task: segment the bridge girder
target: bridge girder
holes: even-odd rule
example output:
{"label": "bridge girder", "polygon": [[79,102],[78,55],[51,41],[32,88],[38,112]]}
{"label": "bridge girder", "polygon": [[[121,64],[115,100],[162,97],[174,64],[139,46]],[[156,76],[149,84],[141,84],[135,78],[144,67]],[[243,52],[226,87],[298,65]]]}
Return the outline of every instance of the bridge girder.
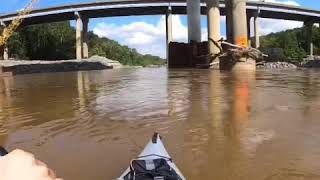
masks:
{"label": "bridge girder", "polygon": [[[31,14],[27,15],[22,26],[37,24],[70,20],[75,20],[74,12],[79,12],[88,18],[112,17],[119,16],[153,15],[165,15],[169,6],[172,6],[172,14],[186,14],[186,0],[170,0],[171,4],[168,4],[169,0],[112,0],[114,1],[87,3],[39,9],[34,10]],[[260,9],[259,18],[265,18],[280,19],[302,21],[300,22],[311,21],[320,22],[320,11],[298,7],[281,5],[272,3],[251,2],[247,2],[247,15],[253,17],[256,12]],[[5,22],[9,22],[17,16],[17,13],[0,15],[0,21]],[[220,11],[222,16],[226,15],[225,6],[224,2],[220,2]],[[205,3],[201,3],[201,13],[205,16],[207,12]]]}

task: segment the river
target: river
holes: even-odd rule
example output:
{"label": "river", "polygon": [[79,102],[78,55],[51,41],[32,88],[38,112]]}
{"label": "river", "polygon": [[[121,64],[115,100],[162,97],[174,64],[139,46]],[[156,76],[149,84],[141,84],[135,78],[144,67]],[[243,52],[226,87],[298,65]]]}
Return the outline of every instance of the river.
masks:
{"label": "river", "polygon": [[320,180],[320,71],[311,70],[289,71],[259,71],[255,73],[235,73],[204,70],[168,70],[164,68],[146,69],[125,69],[98,71],[38,74],[0,78],[0,144],[11,150],[19,148],[32,152],[40,159],[44,161],[66,180],[110,180],[116,178],[127,166],[130,160],[138,154],[156,130],[164,137],[165,144],[178,166],[189,180]]}

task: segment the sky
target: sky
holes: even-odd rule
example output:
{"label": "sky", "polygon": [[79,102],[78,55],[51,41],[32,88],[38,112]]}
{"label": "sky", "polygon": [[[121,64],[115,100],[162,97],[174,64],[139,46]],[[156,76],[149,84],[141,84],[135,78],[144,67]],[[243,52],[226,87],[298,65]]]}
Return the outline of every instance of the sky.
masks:
{"label": "sky", "polygon": [[[166,54],[165,27],[165,16],[141,16],[119,17],[90,19],[89,30],[101,37],[106,37],[117,41],[121,44],[137,49],[138,53],[156,55],[165,58]],[[267,19],[261,19],[260,22],[262,36],[273,32],[277,32],[302,26],[303,22]],[[187,42],[187,18],[183,15],[173,15],[173,37],[174,41],[183,42]],[[320,0],[264,0],[267,2],[286,4],[311,8],[312,9],[320,9]],[[0,9],[0,13],[7,13],[14,12],[23,8],[30,0],[5,0],[1,4]],[[87,2],[94,2],[94,0],[40,0],[35,6],[35,8],[39,8],[64,5],[65,4],[73,4]],[[207,40],[207,28],[206,17],[202,16],[201,20],[202,34],[202,39]],[[225,17],[221,17],[221,34],[224,38],[226,33],[225,26]],[[74,21],[70,23],[74,26]],[[250,0],[253,1],[261,1],[259,0]]]}

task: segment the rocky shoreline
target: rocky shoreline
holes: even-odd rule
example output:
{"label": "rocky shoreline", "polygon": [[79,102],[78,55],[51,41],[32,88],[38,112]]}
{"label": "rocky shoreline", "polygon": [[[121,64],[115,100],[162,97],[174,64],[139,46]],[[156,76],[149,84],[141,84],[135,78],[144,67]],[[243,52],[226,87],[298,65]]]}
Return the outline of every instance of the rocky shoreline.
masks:
{"label": "rocky shoreline", "polygon": [[46,61],[32,60],[34,61],[26,60],[14,60],[0,61],[0,67],[1,71],[0,74],[7,74],[9,73],[14,75],[19,74],[43,73],[46,72],[66,72],[71,71],[94,70],[98,70],[109,69],[122,68],[123,66],[118,61],[114,61],[103,57],[97,56],[92,56],[91,58],[82,60],[70,60],[50,61]]}
{"label": "rocky shoreline", "polygon": [[[93,56],[88,59],[76,60],[57,60],[53,61],[33,60],[0,60],[0,76],[7,76],[21,74],[43,73],[56,72],[82,71],[95,70],[113,69],[126,68],[142,68],[142,66],[132,66],[122,65],[120,62],[113,60],[100,56]],[[154,65],[150,65],[149,68],[157,68],[163,66]]]}
{"label": "rocky shoreline", "polygon": [[308,68],[320,68],[320,60],[310,60],[308,61],[303,61],[300,65],[301,67]]}
{"label": "rocky shoreline", "polygon": [[307,60],[309,61],[304,61],[300,63],[296,63],[284,62],[263,62],[257,63],[257,69],[293,69],[310,68],[316,68],[314,69],[320,68],[320,60]]}
{"label": "rocky shoreline", "polygon": [[[141,66],[125,66],[117,61],[111,60],[104,57],[98,56],[93,56],[89,59],[77,60],[70,60],[50,61],[46,61],[32,60],[34,61],[26,60],[14,60],[0,61],[0,77],[3,76],[22,74],[42,73],[49,72],[61,72],[76,71],[99,70],[109,69],[128,68],[138,68]],[[320,60],[311,60],[309,61],[305,61],[298,64],[288,63],[290,62],[260,62],[256,64],[257,69],[276,70],[274,69],[285,70],[291,70],[303,68],[320,68]],[[160,67],[158,66],[149,66],[152,67]]]}
{"label": "rocky shoreline", "polygon": [[291,63],[285,62],[266,62],[262,63],[257,63],[257,69],[296,69],[299,67],[296,65]]}

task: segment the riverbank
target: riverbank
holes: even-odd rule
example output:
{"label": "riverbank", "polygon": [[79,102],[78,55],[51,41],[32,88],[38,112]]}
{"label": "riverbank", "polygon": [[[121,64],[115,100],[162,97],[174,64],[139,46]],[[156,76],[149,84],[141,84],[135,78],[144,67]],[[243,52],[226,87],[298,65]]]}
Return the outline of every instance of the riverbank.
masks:
{"label": "riverbank", "polygon": [[[22,74],[42,73],[51,72],[60,72],[77,71],[100,70],[108,69],[131,68],[144,68],[141,66],[134,66],[122,65],[120,62],[103,57],[99,56],[93,56],[88,59],[76,60],[58,60],[53,61],[33,60],[0,60],[0,77],[3,76]],[[158,65],[150,65],[146,67],[154,68],[163,67]]]}
{"label": "riverbank", "polygon": [[[111,60],[104,57],[98,56],[93,56],[89,59],[77,60],[70,60],[50,61],[28,60],[14,60],[0,61],[0,76],[7,76],[21,74],[43,73],[50,72],[60,72],[77,71],[100,70],[108,69],[129,68],[144,68],[141,66],[128,66],[120,64],[118,61]],[[320,68],[320,61],[315,60],[313,61],[306,61],[296,65],[292,63],[284,62],[269,62],[257,63],[257,69],[265,69],[269,70],[278,69],[289,69],[312,68]],[[155,65],[153,66],[147,66],[149,67],[160,67]]]}
{"label": "riverbank", "polygon": [[2,72],[5,73],[12,73],[13,75],[20,74],[42,73],[47,72],[65,72],[70,71],[89,70],[93,70],[112,69],[113,67],[114,66],[108,64],[108,63],[98,60],[75,60],[53,61],[26,61],[22,60],[16,61],[8,60],[10,61],[0,61],[0,65],[2,68]]}
{"label": "riverbank", "polygon": [[271,69],[269,70],[274,69],[296,69],[299,67],[294,64],[287,62],[265,62],[261,63],[257,63],[257,69]]}
{"label": "riverbank", "polygon": [[295,69],[308,68],[316,69],[320,68],[320,60],[307,60],[299,63],[281,62],[265,62],[257,63],[257,69]]}
{"label": "riverbank", "polygon": [[111,60],[104,57],[97,56],[93,56],[89,59],[77,60],[61,60],[57,61],[23,60],[12,60],[0,61],[0,76],[14,75],[19,74],[30,74],[34,73],[55,72],[81,71],[86,70],[96,70],[113,69],[125,67],[117,61]]}
{"label": "riverbank", "polygon": [[312,60],[304,61],[301,63],[301,67],[308,68],[320,68],[320,60],[318,59],[316,60]]}

